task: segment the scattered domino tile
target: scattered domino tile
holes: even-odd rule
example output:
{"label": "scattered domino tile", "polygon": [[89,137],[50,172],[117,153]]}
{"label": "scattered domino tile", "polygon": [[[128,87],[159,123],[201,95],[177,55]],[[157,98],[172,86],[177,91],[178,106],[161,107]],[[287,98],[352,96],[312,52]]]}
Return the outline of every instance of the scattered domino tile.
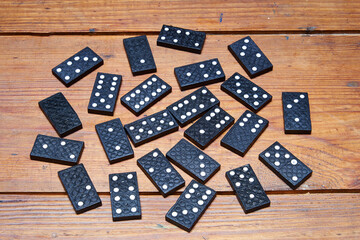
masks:
{"label": "scattered domino tile", "polygon": [[84,142],[54,137],[38,134],[34,143],[30,156],[31,160],[36,160],[49,162],[70,165],[75,165],[79,160],[83,151],[84,147]]}
{"label": "scattered domino tile", "polygon": [[254,112],[258,112],[261,109],[272,100],[272,96],[267,92],[257,85],[244,77],[238,73],[234,73],[232,76],[221,85],[221,89],[240,102],[248,108]]}
{"label": "scattered domino tile", "polygon": [[101,199],[100,199],[98,194],[83,164],[79,164],[63,170],[58,172],[59,177],[67,193],[75,211],[78,214],[82,213],[89,210],[93,209],[102,205]]}
{"label": "scattered domino tile", "polygon": [[259,159],[271,170],[289,186],[293,189],[297,188],[307,179],[311,176],[312,170],[309,168],[289,151],[278,142],[277,141],[259,155]]}
{"label": "scattered domino tile", "polygon": [[[132,158],[134,153],[125,132],[127,132],[132,142],[137,146],[178,130],[177,120],[182,127],[204,114],[199,120],[185,131],[184,135],[203,150],[229,127],[235,120],[218,106],[220,101],[204,86],[171,105],[165,110],[123,126],[119,118],[96,125],[96,130],[110,163]],[[216,192],[193,179],[166,215],[167,221],[189,232],[201,217],[216,196]],[[140,199],[136,172],[109,174],[110,193],[113,221],[136,219],[141,219]],[[312,175],[312,170],[279,143],[276,142],[259,155],[259,159],[294,190]],[[59,177],[77,214],[103,205],[83,165],[79,164],[58,172]],[[166,154],[169,159],[188,174],[203,183],[209,180],[220,168],[220,164],[183,138]],[[270,205],[270,201],[249,164],[226,172],[226,176],[246,214]],[[77,163],[84,148],[84,142],[48,136],[38,134],[30,155],[30,159],[72,165]],[[165,197],[185,185],[185,181],[165,157],[158,148],[137,160],[138,165],[160,192]],[[268,125],[268,121],[249,111],[245,112],[221,141],[221,145],[242,156],[247,152]],[[172,87],[154,74],[121,98],[121,103],[137,116],[144,112],[154,104],[171,92]],[[63,137],[82,128],[81,120],[61,92],[39,102],[39,106],[59,135]],[[217,58],[176,68],[174,70],[181,91],[225,80],[225,74]],[[311,133],[311,124],[308,93],[282,92],[285,133]],[[53,68],[52,72],[67,88],[103,64],[103,59],[87,47]],[[88,112],[113,116],[122,79],[121,75],[98,73],[88,106]],[[221,89],[256,113],[272,100],[272,96],[254,83],[237,73],[236,73],[221,85]],[[272,64],[252,39],[248,36],[228,46],[229,50],[252,79],[273,69]],[[190,52],[201,53],[206,37],[206,33],[170,26],[164,24],[157,40],[157,45]],[[156,66],[146,35],[122,40],[133,75],[156,72]]]}
{"label": "scattered domino tile", "polygon": [[169,160],[185,172],[200,182],[203,183],[207,182],[214,174],[220,170],[220,164],[212,158],[196,147],[186,140],[182,138],[175,146],[168,151],[166,155]]}
{"label": "scattered domino tile", "polygon": [[283,92],[282,95],[283,112],[284,124],[285,134],[311,134],[312,127],[311,126],[310,110],[309,103],[308,94],[301,92]]}
{"label": "scattered domino tile", "polygon": [[172,91],[172,87],[156,75],[152,75],[147,79],[136,87],[130,91],[121,98],[121,103],[133,113],[138,116],[144,112],[171,92]]}
{"label": "scattered domino tile", "polygon": [[177,123],[169,111],[165,110],[161,111],[133,122],[125,125],[125,129],[135,147],[136,147],[173,132],[177,131],[179,127]]}
{"label": "scattered domino tile", "polygon": [[174,70],[176,78],[182,91],[189,89],[207,85],[225,80],[225,75],[223,70],[218,59],[214,58],[209,60],[196,63],[175,68]]}
{"label": "scattered domino tile", "polygon": [[217,193],[212,189],[202,184],[192,180],[180,196],[176,202],[170,209],[167,213],[165,219],[169,222],[188,232],[190,232],[195,225],[215,198]]}
{"label": "scattered domino tile", "polygon": [[267,127],[269,122],[265,119],[247,110],[240,116],[240,117],[230,130],[226,134],[221,141],[221,145],[230,150],[240,155],[240,156],[244,156],[246,153],[256,141]]}
{"label": "scattered domino tile", "polygon": [[109,174],[110,195],[113,221],[117,221],[137,219],[141,219],[141,208],[137,176],[136,172],[126,172],[128,173]]}
{"label": "scattered domino tile", "polygon": [[113,74],[102,73],[98,72],[93,88],[90,99],[88,107],[88,112],[113,116],[122,80],[122,76]]}
{"label": "scattered domino tile", "polygon": [[234,191],[239,202],[243,209],[245,213],[249,213],[257,210],[263,208],[270,206],[270,201],[262,187],[253,170],[249,164],[240,167],[226,172],[226,177],[231,187]]}
{"label": "scattered domino tile", "polygon": [[185,185],[185,181],[182,177],[170,163],[158,148],[155,149],[144,156],[137,160],[137,164],[140,168],[150,180],[163,196],[166,197]]}
{"label": "scattered domino tile", "polygon": [[200,54],[202,50],[205,40],[206,36],[205,32],[196,31],[192,30],[175,27],[167,25],[163,25],[157,40],[157,45],[180,50],[196,53]]}
{"label": "scattered domino tile", "polygon": [[145,35],[141,36],[124,39],[123,42],[124,46],[130,66],[132,72],[134,76],[143,74],[156,72],[156,66],[147,37]]}
{"label": "scattered domino tile", "polygon": [[102,65],[103,65],[103,59],[88,47],[86,47],[54,68],[52,70],[53,75],[59,79],[67,88],[84,77]]}
{"label": "scattered domino tile", "polygon": [[82,128],[82,124],[78,116],[67,100],[61,92],[59,92],[39,102],[39,106],[53,127],[60,137],[64,137]]}
{"label": "scattered domino tile", "polygon": [[185,130],[184,135],[186,137],[201,149],[205,149],[209,145],[219,136],[234,123],[234,118],[218,106],[215,106],[203,115],[200,119],[187,129]]}
{"label": "scattered domino tile", "polygon": [[273,66],[265,55],[251,38],[252,37],[248,36],[235,42],[228,46],[229,50],[235,58],[244,69],[251,78],[255,77],[268,72],[272,70]]}
{"label": "scattered domino tile", "polygon": [[117,162],[125,160],[134,157],[134,153],[123,126],[119,118],[117,118],[112,120],[102,123],[95,125],[96,131],[98,135],[108,159],[111,164]]}
{"label": "scattered domino tile", "polygon": [[203,114],[208,110],[216,105],[220,105],[220,101],[205,87],[201,87],[201,88],[188,95],[167,107],[168,110],[176,119],[181,127],[183,127]]}

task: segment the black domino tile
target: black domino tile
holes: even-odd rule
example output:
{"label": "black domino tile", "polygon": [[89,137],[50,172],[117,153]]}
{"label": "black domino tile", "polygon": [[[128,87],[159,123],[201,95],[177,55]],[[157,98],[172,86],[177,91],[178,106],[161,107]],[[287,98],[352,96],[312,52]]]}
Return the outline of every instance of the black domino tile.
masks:
{"label": "black domino tile", "polygon": [[179,126],[176,121],[170,113],[170,112],[166,110],[161,111],[133,122],[125,125],[124,127],[127,133],[135,147],[136,147],[161,137],[176,131],[178,130]]}
{"label": "black domino tile", "polygon": [[60,171],[59,170],[58,175],[62,184],[66,191],[76,213],[79,214],[98,207],[102,205],[101,199],[100,198],[83,164],[79,164]]}
{"label": "black domino tile", "polygon": [[152,75],[133,89],[124,95],[121,99],[121,103],[134,114],[138,116],[143,113],[148,109],[167,95],[172,91],[172,87],[156,75]]}
{"label": "black domino tile", "polygon": [[256,141],[265,130],[267,128],[269,121],[250,111],[246,110],[240,117],[230,130],[226,134],[221,141],[221,145],[230,150],[240,155],[240,156],[244,156],[246,153]]}
{"label": "black domino tile", "polygon": [[283,92],[282,95],[283,112],[284,124],[285,134],[311,134],[312,129],[311,122],[309,101],[308,94],[304,92]]}
{"label": "black domino tile", "polygon": [[57,66],[52,69],[52,74],[56,77],[67,87],[68,87],[75,83],[102,65],[103,65],[103,59],[92,50],[88,47],[86,47],[63,62]]}
{"label": "black domino tile", "polygon": [[122,80],[122,76],[114,74],[102,73],[98,72],[93,88],[90,98],[88,106],[88,112],[93,113],[113,116],[115,109],[118,96]]}
{"label": "black domino tile", "polygon": [[272,70],[273,66],[269,60],[261,50],[251,38],[252,37],[248,36],[235,42],[228,46],[229,50],[235,58],[251,78],[253,78],[268,72]]}
{"label": "black domino tile", "polygon": [[197,90],[179,100],[167,107],[168,110],[176,119],[181,127],[185,126],[199,117],[203,115],[206,111],[215,106],[220,104],[220,102],[206,87],[202,87]]}
{"label": "black domino tile", "polygon": [[102,123],[96,125],[95,128],[103,147],[108,159],[111,164],[131,158],[134,156],[134,153],[123,126],[119,118],[118,118]]}
{"label": "black domino tile", "polygon": [[270,201],[255,173],[249,164],[248,164],[241,167],[228,171],[225,175],[239,202],[243,209],[246,214],[266,207],[270,206]]}
{"label": "black domino tile", "polygon": [[171,194],[177,191],[177,190],[185,185],[185,181],[182,177],[170,163],[158,148],[157,148],[137,160],[137,164],[140,168],[154,185],[164,197],[166,197]]}
{"label": "black domino tile", "polygon": [[82,129],[82,124],[78,116],[67,100],[61,92],[59,92],[39,102],[39,106],[53,127],[60,137],[64,137],[78,130]]}
{"label": "black domino tile", "polygon": [[200,54],[202,50],[205,40],[206,36],[205,32],[196,31],[167,25],[163,25],[157,40],[157,45],[184,51]]}
{"label": "black domino tile", "polygon": [[142,215],[141,210],[141,206],[137,176],[136,172],[129,172],[125,173],[109,174],[110,197],[111,201],[111,205],[113,221],[121,221],[128,220],[141,219]]}
{"label": "black domino tile", "polygon": [[38,134],[34,143],[30,156],[31,160],[36,160],[54,163],[69,165],[75,165],[79,160],[82,154],[84,147],[84,141],[78,141],[49,136]]}
{"label": "black domino tile", "polygon": [[175,76],[182,91],[194,88],[211,84],[225,80],[225,74],[222,68],[218,59],[214,58],[209,60],[204,61],[183,66],[174,68]]}
{"label": "black domino tile", "polygon": [[125,39],[123,41],[124,46],[130,66],[132,72],[134,76],[143,74],[156,72],[156,67],[149,43],[146,35],[139,36]]}
{"label": "black domino tile", "polygon": [[218,137],[232,125],[235,119],[225,111],[216,105],[207,112],[197,121],[187,129],[185,130],[184,135],[187,138],[201,149],[205,149],[208,146]]}
{"label": "black domino tile", "polygon": [[277,141],[259,155],[259,159],[268,167],[292,189],[296,189],[312,175],[312,170],[278,142]]}
{"label": "black domino tile", "polygon": [[244,77],[238,73],[234,73],[232,76],[221,85],[221,89],[225,92],[254,112],[256,113],[260,110],[272,100],[272,96],[267,92],[263,89],[254,83]]}
{"label": "black domino tile", "polygon": [[170,209],[167,213],[165,217],[166,221],[171,223],[188,232],[190,232],[205,212],[215,198],[216,196],[216,191],[202,184],[192,180],[180,196],[176,202]]}
{"label": "black domino tile", "polygon": [[185,172],[200,182],[203,183],[207,182],[214,174],[220,170],[220,164],[212,158],[186,140],[182,138],[177,144],[168,151],[166,155],[170,160],[173,163]]}

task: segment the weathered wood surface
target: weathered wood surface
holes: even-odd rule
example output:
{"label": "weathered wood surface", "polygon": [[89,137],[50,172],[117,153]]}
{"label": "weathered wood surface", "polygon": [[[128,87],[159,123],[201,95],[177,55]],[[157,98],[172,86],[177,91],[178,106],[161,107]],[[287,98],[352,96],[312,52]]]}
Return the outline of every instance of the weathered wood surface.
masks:
{"label": "weathered wood surface", "polygon": [[249,0],[238,1],[234,0],[225,1],[197,0],[155,1],[151,0],[121,1],[95,0],[82,1],[76,0],[65,0],[61,1],[51,0],[44,1],[32,0],[1,0],[0,5],[0,17],[1,21],[0,28],[0,33],[87,33],[92,32],[101,33],[152,32],[158,32],[163,24],[170,24],[186,28],[212,32],[236,32],[240,31],[253,32],[268,32],[272,31],[291,32],[305,32],[322,31],[339,32],[343,31],[352,32],[359,32],[360,20],[360,0],[315,0],[309,1],[287,0],[270,1],[264,0],[257,1]]}
{"label": "weathered wood surface", "polygon": [[[46,239],[50,238],[101,239],[265,239],[309,239],[313,238],[330,239],[360,239],[360,95],[359,66],[360,34],[360,0],[314,0],[306,1],[286,0],[272,1],[260,0],[196,1],[192,0],[160,1],[141,0],[127,1],[87,0],[42,1],[2,0],[0,6],[0,119],[0,239]],[[51,73],[51,68],[85,46],[91,47],[104,58],[105,64],[98,71],[122,74],[124,79],[120,92],[120,97],[150,75],[132,77],[121,39],[147,33],[158,69],[157,74],[173,87],[173,92],[147,111],[146,116],[158,111],[193,91],[180,91],[173,72],[174,67],[218,57],[228,78],[236,71],[246,76],[245,72],[227,50],[227,45],[249,34],[258,44],[274,65],[275,70],[253,80],[273,95],[273,101],[258,113],[270,121],[269,127],[243,158],[221,147],[219,138],[204,151],[222,164],[221,169],[206,185],[221,192],[190,234],[165,221],[164,216],[180,194],[162,198],[151,183],[136,165],[137,159],[157,147],[164,153],[183,137],[184,129],[135,149],[135,158],[114,165],[109,164],[95,131],[94,125],[119,116],[124,124],[138,119],[118,102],[114,117],[87,114],[87,106],[96,71],[69,88],[65,88]],[[80,162],[84,163],[103,201],[103,206],[81,215],[75,214],[56,173],[67,166],[30,160],[29,156],[36,134],[57,135],[38,107],[38,101],[62,91],[82,119],[84,128],[67,138],[85,141],[86,147]],[[109,198],[108,173],[137,171],[141,190],[142,220],[112,223]],[[291,190],[258,160],[258,154],[275,141],[279,141],[312,169],[315,173],[298,190],[310,191],[311,195]],[[271,207],[246,215],[243,212],[224,177],[225,171],[249,163],[251,164],[271,199]],[[311,135],[285,135],[282,128],[281,91],[309,91],[313,131]],[[156,35],[163,23],[208,32],[203,54],[197,55],[156,46]],[[221,106],[236,119],[247,109],[222,91],[219,83],[208,87],[221,100]],[[186,174],[179,170],[187,183],[192,179]]]}
{"label": "weathered wood surface", "polygon": [[118,222],[112,222],[110,206],[109,195],[102,195],[103,206],[81,215],[76,215],[70,203],[65,195],[0,195],[0,239],[46,239],[51,238],[62,239],[66,238],[87,239],[200,239],[214,240],[212,239],[312,239],[316,238],[327,239],[333,239],[341,237],[345,239],[358,239],[360,232],[360,193],[353,194],[307,194],[269,195],[272,206],[250,214],[244,214],[235,196],[218,195],[214,201],[197,224],[190,234],[165,221],[164,216],[176,200],[177,196],[170,196],[165,199],[160,196],[141,196],[142,212],[142,219],[138,220]]}
{"label": "weathered wood surface", "polygon": [[[313,176],[298,189],[305,190],[340,189],[360,189],[360,163],[359,159],[360,147],[360,125],[359,62],[360,36],[355,35],[254,35],[253,38],[273,63],[274,71],[253,80],[273,95],[273,101],[258,113],[270,121],[269,127],[250,150],[244,158],[238,156],[220,146],[220,137],[204,151],[222,164],[221,170],[208,182],[208,186],[220,191],[231,191],[224,175],[225,171],[248,163],[252,165],[265,189],[269,191],[290,190],[287,186],[258,160],[258,154],[276,140],[280,142],[314,170]],[[96,73],[94,72],[71,87],[66,89],[51,73],[51,68],[85,46],[89,46],[103,57],[105,62],[99,71],[123,74],[124,79],[120,92],[120,97],[150,75],[132,77],[122,42],[123,36],[55,36],[45,37],[23,36],[1,36],[0,41],[0,119],[0,164],[0,192],[64,192],[56,173],[66,166],[29,160],[29,155],[37,133],[57,136],[54,130],[38,107],[38,101],[58,92],[62,91],[79,115],[85,128],[67,137],[72,139],[85,141],[85,150],[81,159],[88,171],[97,189],[101,192],[108,192],[107,174],[117,172],[138,171],[141,192],[155,192],[155,188],[136,165],[136,160],[158,146],[164,154],[178,141],[183,137],[184,129],[134,149],[135,158],[110,166],[95,131],[94,125],[113,118],[87,113],[87,105]],[[192,91],[180,92],[173,71],[173,67],[208,59],[218,57],[228,78],[236,71],[247,76],[228,50],[226,46],[244,35],[208,35],[202,55],[197,55],[156,46],[156,36],[148,36],[158,69],[157,74],[173,87],[173,92],[150,109],[144,114],[150,114],[163,109],[171,103]],[[311,135],[285,135],[283,129],[281,98],[281,91],[309,91],[313,131]],[[237,119],[246,108],[220,90],[220,83],[208,86],[210,90],[220,99],[222,107]],[[130,123],[137,118],[118,102],[114,117],[120,117],[123,123]],[[180,171],[187,183],[191,177]]]}

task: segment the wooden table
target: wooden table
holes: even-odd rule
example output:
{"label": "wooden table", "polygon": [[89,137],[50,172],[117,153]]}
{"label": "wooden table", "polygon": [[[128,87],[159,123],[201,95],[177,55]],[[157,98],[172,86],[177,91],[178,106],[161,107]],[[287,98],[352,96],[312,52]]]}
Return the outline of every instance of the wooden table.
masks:
{"label": "wooden table", "polygon": [[[87,239],[187,239],[312,238],[335,238],[358,239],[360,235],[360,53],[360,0],[319,0],[303,1],[291,0],[265,1],[196,1],[192,0],[170,1],[109,1],[105,0],[71,1],[37,1],[3,0],[0,4],[0,134],[0,239],[82,238]],[[192,91],[181,92],[173,73],[174,67],[218,57],[228,78],[235,72],[247,75],[227,49],[227,45],[249,34],[273,63],[274,70],[253,80],[273,95],[273,101],[259,113],[271,122],[268,128],[243,158],[221,147],[219,138],[204,151],[221,163],[221,170],[206,184],[218,191],[218,196],[190,234],[165,221],[164,216],[184,188],[174,195],[164,199],[136,165],[137,159],[157,147],[165,154],[183,135],[185,128],[167,136],[136,148],[134,158],[110,166],[95,131],[94,125],[119,116],[124,124],[138,119],[118,102],[114,117],[87,114],[87,106],[96,71],[69,88],[65,88],[51,73],[51,68],[84,47],[89,46],[103,57],[105,62],[99,71],[122,74],[124,80],[120,92],[120,97],[150,75],[132,77],[122,42],[123,38],[147,34],[158,69],[158,75],[173,87],[173,92],[147,111],[146,115],[153,114]],[[81,161],[86,167],[103,201],[103,207],[76,216],[56,173],[66,166],[30,160],[29,156],[36,134],[57,135],[38,107],[38,101],[59,91],[63,92],[82,120],[84,128],[70,135],[70,139],[85,141],[86,145]],[[141,190],[142,220],[112,222],[109,198],[108,173],[137,171]],[[258,160],[258,154],[276,140],[282,143],[313,170],[312,176],[294,192]],[[251,164],[271,200],[271,207],[245,215],[224,176],[225,171],[249,163]],[[311,135],[285,135],[283,129],[281,94],[284,91],[304,91],[309,93],[313,131]],[[156,39],[163,23],[208,32],[202,55],[193,54],[156,46]],[[219,83],[208,87],[220,99],[222,107],[237,119],[246,108],[222,91]],[[178,169],[188,184],[191,178]]]}

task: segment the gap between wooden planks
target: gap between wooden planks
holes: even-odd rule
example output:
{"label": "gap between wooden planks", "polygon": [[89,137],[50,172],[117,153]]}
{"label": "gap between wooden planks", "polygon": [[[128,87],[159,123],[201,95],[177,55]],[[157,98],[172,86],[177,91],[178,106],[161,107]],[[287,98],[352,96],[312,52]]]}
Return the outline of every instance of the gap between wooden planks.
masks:
{"label": "gap between wooden planks", "polygon": [[149,32],[160,31],[162,24],[169,24],[180,27],[211,32],[299,32],[307,33],[316,32],[360,32],[360,0],[316,0],[308,1],[286,0],[269,1],[265,0],[244,0],[240,1],[234,0],[225,1],[195,0],[157,1],[150,0],[122,1],[92,0],[85,1],[69,0],[60,1],[52,0],[42,1],[30,0],[26,1],[20,0],[2,0],[0,4],[0,8],[7,11],[0,11],[0,18],[2,23],[0,27],[0,34],[19,33],[82,33]]}
{"label": "gap between wooden planks", "polygon": [[[313,169],[313,176],[302,185],[299,190],[360,189],[359,171],[360,127],[359,117],[360,107],[358,55],[360,35],[288,35],[257,35],[253,38],[275,66],[273,71],[253,80],[273,95],[273,101],[258,114],[270,120],[270,126],[243,158],[219,146],[220,137],[204,151],[222,164],[221,170],[206,184],[218,191],[230,192],[230,188],[224,176],[227,170],[249,163],[252,165],[266,191],[277,191],[290,190],[286,185],[258,160],[258,154],[277,140]],[[68,138],[85,141],[85,150],[80,162],[84,163],[98,191],[108,192],[108,173],[137,171],[139,175],[140,192],[156,192],[155,188],[135,164],[137,159],[158,146],[164,154],[178,141],[182,138],[184,129],[135,149],[135,158],[110,166],[94,129],[95,124],[112,119],[112,117],[88,114],[86,110],[96,71],[71,87],[66,89],[51,73],[51,68],[85,46],[89,46],[103,57],[106,63],[98,71],[122,74],[124,79],[120,92],[120,97],[145,79],[150,75],[132,77],[122,44],[123,36],[59,36],[43,37],[21,36],[2,36],[0,40],[0,110],[1,114],[0,129],[2,136],[0,140],[0,192],[64,192],[56,173],[66,166],[29,160],[29,152],[38,133],[56,136],[54,130],[39,109],[37,104],[39,100],[59,91],[63,92],[83,121],[84,129],[72,134]],[[173,87],[173,92],[146,112],[147,115],[158,111],[193,91],[180,92],[173,73],[174,67],[215,57],[219,59],[228,78],[236,71],[246,76],[241,67],[227,50],[227,45],[243,37],[243,35],[208,35],[202,55],[197,55],[156,46],[156,36],[148,36],[158,68],[157,74]],[[282,91],[309,91],[313,128],[313,133],[309,135],[284,135],[280,95]],[[220,90],[220,83],[208,86],[210,90],[220,99],[222,107],[237,119],[246,108]],[[114,117],[120,117],[123,123],[130,123],[137,118],[127,110],[118,101]],[[187,183],[191,180],[188,175],[179,170]]]}
{"label": "gap between wooden planks", "polygon": [[80,215],[76,215],[66,195],[24,195],[20,194],[12,195],[0,195],[0,239],[17,239],[21,238],[32,239],[54,238],[101,239],[119,238],[124,239],[167,239],[171,238],[178,239],[256,239],[263,238],[270,239],[299,238],[304,239],[321,238],[332,239],[336,238],[357,239],[360,234],[360,193],[354,194],[318,194],[270,195],[271,206],[250,214],[244,214],[235,196],[217,196],[190,234],[165,221],[165,214],[176,201],[177,196],[170,196],[166,199],[161,196],[141,196],[142,219],[129,221],[117,222],[112,222],[109,196],[101,195],[103,206]]}

